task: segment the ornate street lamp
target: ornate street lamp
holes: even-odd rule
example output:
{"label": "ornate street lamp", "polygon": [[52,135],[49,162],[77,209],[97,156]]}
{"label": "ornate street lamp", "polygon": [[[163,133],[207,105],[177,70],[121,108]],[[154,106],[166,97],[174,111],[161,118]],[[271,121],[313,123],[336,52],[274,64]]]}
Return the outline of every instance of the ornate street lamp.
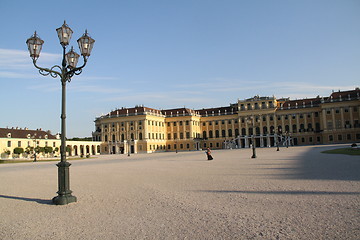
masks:
{"label": "ornate street lamp", "polygon": [[256,155],[255,140],[254,131],[255,120],[254,116],[252,116],[247,119],[248,125],[249,123],[252,129],[252,137],[251,135],[252,143],[252,150],[253,156],[252,154],[251,158],[254,158],[258,157]]}
{"label": "ornate street lamp", "polygon": [[86,30],[84,35],[77,41],[84,61],[83,65],[79,67],[76,66],[80,55],[73,51],[73,46],[70,51],[65,54],[66,48],[69,44],[73,32],[64,20],[64,24],[61,27],[56,29],[60,43],[63,48],[62,66],[56,65],[50,68],[44,68],[37,66],[36,62],[39,57],[44,41],[40,39],[36,32],[26,41],[30,55],[33,61],[34,66],[38,69],[40,74],[47,77],[49,75],[54,78],[59,77],[62,85],[61,130],[61,145],[60,149],[61,155],[61,161],[57,164],[58,168],[58,195],[52,199],[53,203],[57,205],[64,205],[72,202],[76,202],[76,197],[71,194],[69,176],[69,167],[71,164],[66,161],[66,87],[66,83],[71,81],[71,78],[75,75],[81,74],[83,66],[84,68],[91,53],[95,40],[90,37]]}

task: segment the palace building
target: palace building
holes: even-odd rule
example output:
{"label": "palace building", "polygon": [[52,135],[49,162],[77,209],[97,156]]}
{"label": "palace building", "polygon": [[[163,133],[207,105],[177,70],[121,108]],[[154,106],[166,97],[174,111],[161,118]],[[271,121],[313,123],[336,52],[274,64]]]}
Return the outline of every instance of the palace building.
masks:
{"label": "palace building", "polygon": [[[41,129],[31,130],[27,128],[22,128],[0,128],[0,159],[15,158],[31,158],[35,152],[39,152],[38,157],[60,156],[60,150],[61,142],[59,134],[53,135],[49,132]],[[100,154],[100,142],[84,141],[66,141],[67,156],[75,156],[96,155]],[[46,154],[42,151],[45,148],[52,153]],[[20,155],[16,153],[20,151]]]}
{"label": "palace building", "polygon": [[357,87],[356,90],[332,92],[329,97],[320,97],[292,100],[288,98],[264,97],[257,96],[248,99],[240,100],[230,106],[195,110],[184,108],[161,110],[140,106],[117,109],[95,119],[95,130],[92,134],[94,141],[101,141],[100,153],[104,154],[135,153],[146,153],[168,151],[181,151],[198,150],[209,147],[214,149],[231,148],[249,148],[253,143],[257,147],[269,147],[291,145],[303,145],[341,143],[351,143],[360,141],[360,91]]}

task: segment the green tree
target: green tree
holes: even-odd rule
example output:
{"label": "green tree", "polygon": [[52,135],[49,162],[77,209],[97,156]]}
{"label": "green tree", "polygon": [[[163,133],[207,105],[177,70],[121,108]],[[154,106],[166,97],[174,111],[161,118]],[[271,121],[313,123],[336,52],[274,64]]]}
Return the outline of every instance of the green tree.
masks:
{"label": "green tree", "polygon": [[47,153],[52,153],[53,152],[53,148],[49,146],[45,146],[47,147],[44,147],[44,153],[49,154]]}
{"label": "green tree", "polygon": [[24,149],[20,147],[15,147],[17,148],[14,148],[13,152],[14,150],[14,154],[20,154],[24,153]]}

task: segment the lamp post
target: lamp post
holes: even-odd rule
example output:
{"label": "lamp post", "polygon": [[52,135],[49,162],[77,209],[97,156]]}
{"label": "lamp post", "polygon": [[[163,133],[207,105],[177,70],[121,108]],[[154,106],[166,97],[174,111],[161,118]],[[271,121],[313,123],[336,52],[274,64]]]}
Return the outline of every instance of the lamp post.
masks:
{"label": "lamp post", "polygon": [[40,74],[47,77],[49,75],[54,78],[59,77],[62,85],[61,124],[61,145],[60,149],[61,155],[61,161],[57,164],[58,168],[58,195],[52,199],[53,203],[57,205],[64,205],[72,202],[76,202],[76,197],[71,194],[69,176],[69,167],[71,164],[66,161],[66,87],[66,83],[71,81],[71,78],[75,75],[81,74],[83,68],[84,68],[91,53],[95,40],[88,35],[87,31],[77,40],[84,62],[82,66],[78,67],[76,66],[80,55],[76,53],[72,46],[70,51],[66,53],[66,48],[69,44],[73,32],[64,20],[64,23],[61,27],[56,29],[63,51],[62,66],[56,65],[50,68],[45,68],[39,67],[36,63],[41,51],[44,41],[39,38],[36,32],[26,41],[34,66],[38,69]]}
{"label": "lamp post", "polygon": [[279,136],[281,138],[282,133],[282,129],[280,128],[278,128],[278,135],[276,136],[277,146],[277,151],[279,151]]}
{"label": "lamp post", "polygon": [[254,120],[255,122],[254,116],[252,116],[247,119],[248,125],[249,123],[252,129],[252,137],[251,135],[252,143],[252,150],[253,156],[252,154],[251,158],[255,158],[257,157],[256,154],[255,140],[254,133],[254,124],[255,126]]}
{"label": "lamp post", "polygon": [[36,149],[37,145],[36,141],[37,141],[36,137],[36,133],[32,136],[33,140],[33,146],[34,150],[33,148],[34,156],[34,161],[32,162],[37,162],[36,153]]}

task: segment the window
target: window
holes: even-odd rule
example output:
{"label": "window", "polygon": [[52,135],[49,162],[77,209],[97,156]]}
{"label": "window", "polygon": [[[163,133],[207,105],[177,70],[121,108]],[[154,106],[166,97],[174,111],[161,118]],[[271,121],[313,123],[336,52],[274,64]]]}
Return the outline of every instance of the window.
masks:
{"label": "window", "polygon": [[180,120],[179,125],[182,126],[183,124],[182,120],[181,122]]}
{"label": "window", "polygon": [[188,145],[187,143],[186,148],[189,149],[190,147],[189,143]]}
{"label": "window", "polygon": [[347,134],[347,140],[351,140],[352,139],[351,134]]}
{"label": "window", "polygon": [[228,136],[231,137],[232,137],[232,129],[228,129]]}
{"label": "window", "polygon": [[172,134],[168,133],[167,138],[170,139],[171,139],[171,135]]}
{"label": "window", "polygon": [[190,137],[190,132],[186,132],[186,138],[189,139]]}
{"label": "window", "polygon": [[10,147],[11,147],[11,141],[8,141],[7,146]]}
{"label": "window", "polygon": [[341,141],[342,141],[342,135],[338,135],[338,140]]}
{"label": "window", "polygon": [[174,139],[177,139],[177,133],[174,133]]}
{"label": "window", "polygon": [[222,137],[225,137],[226,135],[226,131],[224,130],[222,130]]}
{"label": "window", "polygon": [[215,125],[218,125],[218,121],[215,121]]}
{"label": "window", "polygon": [[333,141],[333,135],[329,135],[329,141]]}
{"label": "window", "polygon": [[213,131],[211,129],[209,132],[209,138],[213,138]]}
{"label": "window", "polygon": [[18,141],[18,147],[21,147],[21,141]]}
{"label": "window", "polygon": [[176,122],[173,122],[173,126],[175,127],[176,126]]}
{"label": "window", "polygon": [[184,137],[184,135],[181,131],[180,135],[180,139],[183,139]]}
{"label": "window", "polygon": [[217,138],[221,137],[219,135],[219,130],[216,130],[215,133],[216,138]]}
{"label": "window", "polygon": [[221,123],[224,124],[225,124],[225,120],[222,120]]}
{"label": "window", "polygon": [[186,125],[189,125],[189,121],[187,119],[186,121]]}

